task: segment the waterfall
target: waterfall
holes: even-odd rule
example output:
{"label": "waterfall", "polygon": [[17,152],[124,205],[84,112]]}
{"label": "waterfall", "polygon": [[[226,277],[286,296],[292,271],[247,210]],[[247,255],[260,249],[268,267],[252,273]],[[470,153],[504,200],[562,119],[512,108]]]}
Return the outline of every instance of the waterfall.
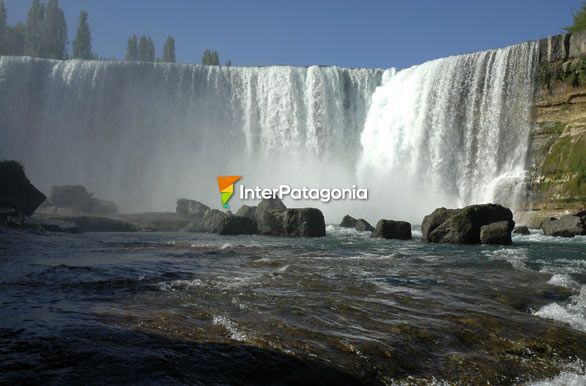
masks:
{"label": "waterfall", "polygon": [[531,42],[502,49],[440,59],[397,72],[390,71],[385,74],[382,85],[375,91],[361,138],[363,153],[358,165],[358,175],[365,181],[372,181],[373,199],[379,207],[392,206],[399,217],[418,218],[437,206],[460,207],[474,203],[497,202],[514,207],[523,199],[527,174],[526,161],[531,128],[534,91],[534,74],[538,58],[537,43]]}
{"label": "waterfall", "polygon": [[515,191],[523,191],[533,96],[533,78],[537,57],[537,44],[528,43],[508,48],[436,60],[404,70],[349,69],[334,67],[235,67],[174,64],[35,59],[24,57],[0,57],[0,158],[22,160],[30,179],[45,192],[57,184],[84,184],[100,198],[115,200],[123,210],[172,210],[177,197],[193,197],[213,206],[220,201],[215,180],[216,175],[241,175],[243,184],[269,187],[285,183],[295,186],[346,187],[356,184],[369,188],[370,202],[318,204],[311,202],[289,204],[317,206],[325,210],[326,219],[334,222],[347,212],[374,220],[383,217],[419,221],[422,215],[437,206],[459,206],[473,202],[496,201],[510,204]]}

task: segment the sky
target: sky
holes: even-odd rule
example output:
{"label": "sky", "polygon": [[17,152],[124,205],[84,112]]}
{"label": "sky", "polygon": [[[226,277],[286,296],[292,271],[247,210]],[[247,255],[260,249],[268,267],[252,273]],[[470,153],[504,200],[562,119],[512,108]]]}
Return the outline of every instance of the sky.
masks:
{"label": "sky", "polygon": [[[144,34],[153,37],[159,57],[165,39],[170,35],[176,39],[177,62],[200,63],[203,50],[208,48],[218,51],[222,62],[229,60],[235,65],[333,65],[347,67],[404,68],[437,58],[501,47],[560,33],[572,20],[572,12],[581,6],[582,0],[489,0],[481,1],[459,0],[412,0],[404,1],[364,0],[360,1],[330,0],[249,0],[58,0],[65,12],[71,42],[74,37],[80,10],[88,11],[95,53],[103,57],[124,58],[127,39],[133,34]],[[31,0],[4,0],[8,13],[9,24],[25,20]]]}

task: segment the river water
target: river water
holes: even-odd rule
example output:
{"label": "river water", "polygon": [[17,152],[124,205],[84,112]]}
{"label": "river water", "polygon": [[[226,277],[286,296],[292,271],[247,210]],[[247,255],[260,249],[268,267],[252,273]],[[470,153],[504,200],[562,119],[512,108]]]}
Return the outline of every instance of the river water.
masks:
{"label": "river water", "polygon": [[585,384],[586,334],[586,237],[555,239],[536,232],[528,237],[514,236],[514,246],[471,246],[426,244],[417,230],[412,241],[369,239],[368,234],[329,226],[325,239],[290,239],[259,236],[227,236],[181,233],[99,233],[75,235],[41,235],[11,232],[0,233],[0,383],[85,384],[145,383],[150,384],[253,385],[354,384],[361,385],[406,384],[573,384]]}

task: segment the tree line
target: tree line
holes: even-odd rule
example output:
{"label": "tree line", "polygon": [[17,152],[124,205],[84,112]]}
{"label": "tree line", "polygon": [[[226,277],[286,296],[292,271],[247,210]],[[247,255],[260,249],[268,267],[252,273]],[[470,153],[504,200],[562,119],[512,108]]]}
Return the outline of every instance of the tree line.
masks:
{"label": "tree line", "polygon": [[[92,50],[92,35],[88,20],[88,13],[81,10],[75,37],[71,45],[71,56],[68,50],[68,30],[63,10],[59,6],[58,0],[47,0],[46,4],[38,0],[33,0],[27,15],[26,23],[18,22],[14,25],[8,25],[8,14],[3,0],[0,0],[0,55],[27,56],[62,60],[72,58],[90,60],[100,59]],[[176,63],[175,39],[171,36],[166,39],[161,57],[156,57],[155,46],[151,37],[133,35],[128,39],[125,60],[150,62],[159,61]],[[220,60],[218,52],[206,49],[202,55],[201,64],[208,65],[220,65]],[[232,61],[227,61],[225,65],[230,66]]]}

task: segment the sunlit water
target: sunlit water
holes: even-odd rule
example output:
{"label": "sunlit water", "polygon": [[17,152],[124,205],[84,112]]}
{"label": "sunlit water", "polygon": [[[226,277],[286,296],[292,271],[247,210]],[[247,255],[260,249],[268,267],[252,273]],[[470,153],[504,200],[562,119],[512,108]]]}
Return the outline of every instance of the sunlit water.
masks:
{"label": "sunlit water", "polygon": [[370,239],[367,234],[328,226],[328,236],[320,239],[288,239],[259,236],[222,237],[208,234],[156,233],[59,235],[46,236],[7,232],[0,236],[0,383],[39,382],[51,384],[82,383],[299,384],[442,384],[464,383],[521,384],[533,381],[548,384],[583,384],[586,342],[586,238],[556,239],[537,234],[527,237],[515,237],[513,246],[470,246],[425,244],[417,236],[411,241]]}

